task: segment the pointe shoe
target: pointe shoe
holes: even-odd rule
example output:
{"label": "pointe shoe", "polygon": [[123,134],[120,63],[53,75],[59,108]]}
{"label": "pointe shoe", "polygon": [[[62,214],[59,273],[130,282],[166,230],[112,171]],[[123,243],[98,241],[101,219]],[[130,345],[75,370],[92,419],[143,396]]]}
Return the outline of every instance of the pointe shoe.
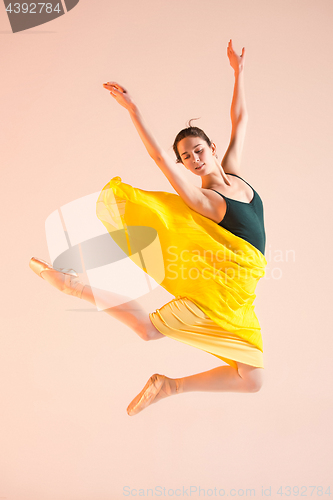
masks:
{"label": "pointe shoe", "polygon": [[42,260],[34,257],[32,257],[29,263],[29,267],[39,276],[42,278],[41,273],[46,270],[50,270],[54,271],[61,272],[64,274],[69,274],[77,277],[78,275],[75,270],[71,269],[57,268],[55,268],[50,264],[45,261]]}
{"label": "pointe shoe", "polygon": [[[150,378],[143,389],[132,401],[127,408],[127,412],[130,417],[137,414],[154,402],[154,400],[161,390],[165,381],[166,376],[158,374],[153,374]],[[167,395],[171,395],[171,391],[165,387],[164,390]]]}
{"label": "pointe shoe", "polygon": [[39,276],[44,279],[42,275],[42,271],[53,271],[59,273],[65,274],[64,288],[65,287],[62,291],[67,294],[75,296],[81,299],[83,289],[85,285],[82,282],[78,281],[78,275],[76,271],[72,269],[60,268],[55,268],[51,265],[45,261],[32,257],[29,263],[29,267]]}

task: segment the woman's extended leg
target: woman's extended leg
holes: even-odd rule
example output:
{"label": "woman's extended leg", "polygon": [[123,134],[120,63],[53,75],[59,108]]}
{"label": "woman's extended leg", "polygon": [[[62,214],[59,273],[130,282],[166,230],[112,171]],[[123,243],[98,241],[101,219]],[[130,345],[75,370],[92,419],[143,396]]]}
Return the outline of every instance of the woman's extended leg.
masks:
{"label": "woman's extended leg", "polygon": [[258,392],[262,386],[263,380],[263,369],[237,362],[237,369],[230,366],[221,366],[208,371],[202,372],[191,376],[174,379],[163,376],[164,375],[155,374],[150,378],[143,389],[133,400],[130,404],[127,409],[128,414],[132,416],[138,413],[151,404],[156,402],[166,397],[183,392],[201,391],[208,392]]}
{"label": "woman's extended leg", "polygon": [[[86,285],[85,284],[80,298],[96,305],[96,301],[99,307],[105,312],[125,324],[134,331],[144,340],[153,340],[166,337],[156,329],[149,319],[149,315],[136,300],[131,300],[127,297]],[[80,285],[79,279],[53,270],[43,270],[41,274],[43,278],[56,288],[61,291],[69,295]]]}
{"label": "woman's extended leg", "polygon": [[[103,306],[103,311],[125,324],[134,331],[144,340],[155,340],[166,336],[159,332],[151,322],[149,318],[149,315],[136,300],[126,301],[127,297],[122,296],[86,285],[83,290],[81,298],[95,305],[97,300],[99,307]],[[109,304],[115,303],[115,298],[119,302],[119,297],[125,301],[122,304],[113,306]]]}

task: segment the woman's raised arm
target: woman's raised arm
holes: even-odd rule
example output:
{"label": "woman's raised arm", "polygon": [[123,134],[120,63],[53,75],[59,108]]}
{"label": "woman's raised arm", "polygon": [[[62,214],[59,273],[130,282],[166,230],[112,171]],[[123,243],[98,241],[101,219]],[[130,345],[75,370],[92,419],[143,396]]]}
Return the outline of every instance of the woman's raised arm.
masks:
{"label": "woman's raised arm", "polygon": [[141,139],[145,146],[148,153],[154,161],[155,160],[162,155],[163,151],[145,125],[142,117],[140,112],[138,108],[131,97],[126,89],[115,82],[108,82],[107,84],[103,84],[104,88],[108,89],[110,93],[117,101],[121,105],[127,109]]}
{"label": "woman's raised arm", "polygon": [[232,129],[230,142],[228,148],[222,161],[222,166],[225,172],[228,173],[240,174],[240,163],[248,120],[248,116],[245,99],[244,80],[245,47],[242,49],[242,53],[239,57],[235,52],[232,45],[232,40],[230,40],[228,45],[227,52],[231,67],[234,69],[235,81],[230,116],[231,114]]}
{"label": "woman's raised arm", "polygon": [[145,125],[138,109],[133,100],[125,89],[115,82],[109,82],[103,86],[109,90],[111,94],[117,101],[120,104],[128,110],[132,120],[149,154],[166,177],[172,186],[188,206],[192,209],[208,217],[215,216],[214,207],[210,206],[209,201],[200,188],[192,184],[187,178],[184,171],[169,156],[157,143]]}

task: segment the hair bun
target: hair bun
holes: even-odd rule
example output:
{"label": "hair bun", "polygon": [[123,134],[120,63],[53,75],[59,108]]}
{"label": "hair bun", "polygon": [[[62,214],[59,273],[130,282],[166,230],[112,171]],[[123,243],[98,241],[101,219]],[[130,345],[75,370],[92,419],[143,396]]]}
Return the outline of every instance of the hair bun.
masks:
{"label": "hair bun", "polygon": [[199,120],[201,117],[197,118],[194,118],[189,120],[187,126],[188,127],[190,128],[194,126],[193,125],[192,126],[191,121],[195,120]]}

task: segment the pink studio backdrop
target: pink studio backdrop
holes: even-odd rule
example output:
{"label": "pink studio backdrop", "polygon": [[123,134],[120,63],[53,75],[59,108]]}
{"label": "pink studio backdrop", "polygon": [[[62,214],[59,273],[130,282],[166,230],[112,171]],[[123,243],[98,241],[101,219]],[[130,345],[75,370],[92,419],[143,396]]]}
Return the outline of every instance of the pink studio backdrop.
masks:
{"label": "pink studio backdrop", "polygon": [[[332,246],[332,145],[333,87],[331,26],[333,5],[329,0],[265,0],[237,1],[162,0],[82,1],[69,13],[43,26],[12,34],[4,6],[0,4],[1,80],[1,205],[2,255],[0,381],[0,498],[11,500],[117,500],[159,486],[166,496],[201,498],[224,487],[225,495],[248,496],[246,489],[254,489],[256,496],[279,498],[278,488],[303,487],[309,497],[312,486],[332,489],[332,350],[330,253]],[[254,394],[222,393],[188,393],[159,402],[133,418],[127,416],[126,407],[155,371],[175,378],[208,370],[220,364],[215,357],[170,339],[145,343],[124,325],[82,301],[60,293],[33,274],[27,265],[32,255],[49,261],[44,224],[50,214],[65,204],[102,189],[109,179],[119,174],[123,181],[146,190],[175,191],[146,152],[126,111],[117,104],[101,84],[112,79],[124,85],[135,98],[148,125],[162,146],[172,154],[173,138],[190,118],[202,117],[196,122],[216,143],[221,159],[230,140],[230,108],[234,78],[225,50],[230,37],[239,53],[244,45],[247,51],[245,79],[249,121],[243,156],[243,177],[258,191],[264,201],[268,268],[257,289],[256,312],[262,327],[266,379],[262,390]],[[174,298],[160,287],[138,299],[149,313]],[[311,498],[321,493],[317,488]]]}

